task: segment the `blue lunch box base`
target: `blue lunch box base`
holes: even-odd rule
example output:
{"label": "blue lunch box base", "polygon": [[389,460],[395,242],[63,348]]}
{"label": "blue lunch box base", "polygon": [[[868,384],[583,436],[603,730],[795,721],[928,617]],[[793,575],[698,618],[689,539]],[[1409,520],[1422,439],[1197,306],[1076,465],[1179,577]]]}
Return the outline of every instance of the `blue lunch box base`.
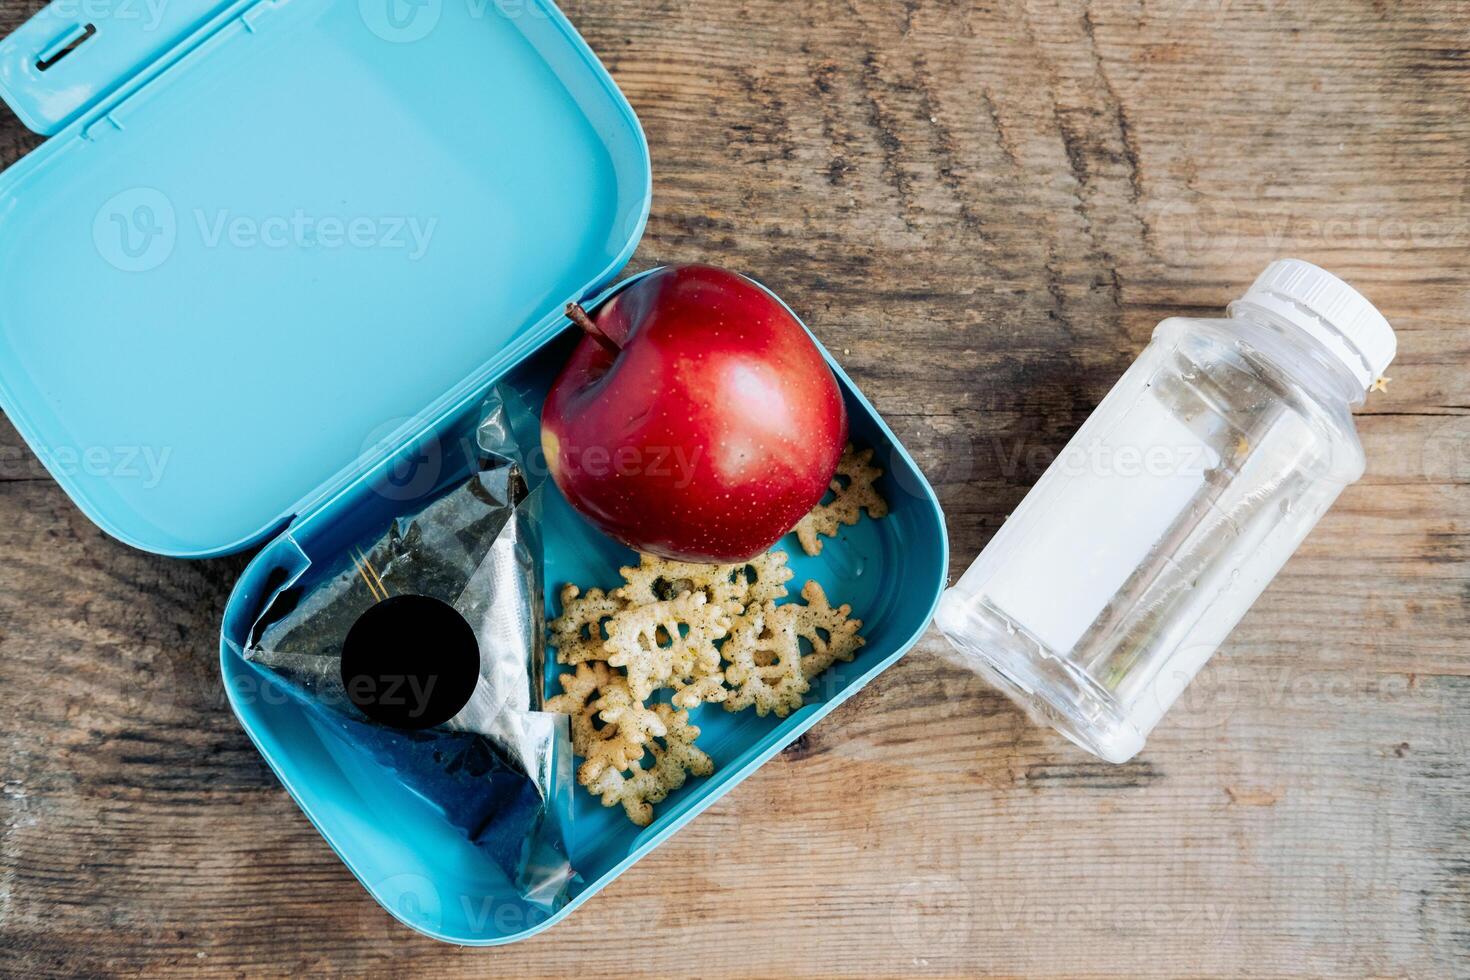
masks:
{"label": "blue lunch box base", "polygon": [[[645,829],[630,824],[620,807],[607,808],[578,786],[568,842],[579,880],[567,905],[551,915],[520,900],[493,862],[446,822],[441,814],[331,730],[318,727],[269,676],[244,662],[236,651],[273,581],[375,528],[395,510],[413,505],[400,481],[418,465],[445,479],[470,469],[478,402],[441,424],[433,435],[416,441],[350,493],[293,526],[265,548],[244,572],[226,611],[222,667],[231,702],[247,731],[298,804],[372,895],[405,924],[439,939],[470,945],[495,945],[527,937],[561,919],[901,656],[927,627],[947,570],[947,542],[941,512],[924,478],[870,405],[834,365],[847,401],[855,444],[873,447],[886,472],[879,486],[892,510],[882,521],[865,518],[826,543],[819,557],[805,556],[792,535],[777,544],[791,556],[795,585],[816,578],[834,601],[851,603],[867,642],[852,663],[836,665],[814,685],[804,707],[784,720],[705,705],[690,713],[717,768],[711,778],[693,778],[655,809],[655,821]],[[547,615],[557,614],[556,594],[563,583],[608,587],[619,583],[618,568],[637,561],[635,553],[601,534],[581,518],[547,480],[544,492]],[[537,405],[581,333],[569,328],[508,372],[504,380]],[[556,677],[565,669],[548,662],[546,690],[557,691]]]}

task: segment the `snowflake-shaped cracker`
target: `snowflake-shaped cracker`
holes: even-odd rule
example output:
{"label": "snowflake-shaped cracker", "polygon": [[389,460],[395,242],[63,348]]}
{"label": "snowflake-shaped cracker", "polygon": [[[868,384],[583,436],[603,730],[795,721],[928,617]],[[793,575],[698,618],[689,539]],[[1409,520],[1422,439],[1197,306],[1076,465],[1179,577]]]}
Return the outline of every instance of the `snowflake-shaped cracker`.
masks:
{"label": "snowflake-shaped cracker", "polygon": [[661,743],[650,743],[649,750],[655,760],[646,770],[639,761],[630,766],[628,775],[612,769],[605,770],[587,789],[600,796],[604,807],[621,803],[629,819],[638,826],[647,826],[653,818],[652,804],[661,802],[686,782],[688,775],[709,776],[714,770],[713,760],[693,743],[701,731],[689,723],[687,711],[677,711],[668,705],[659,703],[655,708],[667,731]]}
{"label": "snowflake-shaped cracker", "polygon": [[784,597],[789,593],[786,584],[795,574],[787,565],[788,555],[785,551],[771,550],[752,559],[743,566],[738,566],[738,575],[744,576],[747,584],[744,600],[746,604],[762,604]]}
{"label": "snowflake-shaped cracker", "polygon": [[561,675],[559,679],[564,693],[546,700],[545,709],[569,715],[574,753],[585,760],[578,772],[578,782],[589,785],[607,772],[626,771],[644,755],[647,736],[640,740],[632,737],[615,724],[599,724],[601,709],[597,707],[611,691],[627,690],[626,679],[601,662],[585,662],[577,665],[575,673]]}
{"label": "snowflake-shaped cracker", "polygon": [[723,608],[710,603],[704,592],[685,592],[676,598],[621,610],[608,622],[607,664],[625,668],[632,696],[645,701],[656,689],[698,679],[719,670],[719,657],[715,642],[727,635],[732,620]]}
{"label": "snowflake-shaped cracker", "polygon": [[[670,700],[678,707],[692,708],[703,702],[723,702],[728,695],[724,682],[723,665],[718,648],[711,642],[699,645],[694,657],[691,670],[686,673],[677,673],[670,678],[669,685],[675,691]],[[726,634],[730,621],[726,619]]]}
{"label": "snowflake-shaped cracker", "polygon": [[701,591],[705,594],[710,604],[720,607],[731,616],[738,616],[750,602],[762,602],[785,596],[787,592],[785,584],[793,575],[786,566],[787,556],[783,551],[762,553],[748,562],[711,565],[673,561],[646,554],[640,555],[640,565],[621,568],[625,584],[612,592],[613,596],[632,606],[639,606],[672,599],[685,592]]}
{"label": "snowflake-shaped cracker", "polygon": [[735,624],[721,651],[728,664],[724,676],[733,689],[725,704],[727,710],[736,711],[753,705],[760,717],[770,713],[783,717],[800,707],[809,684],[802,670],[802,658],[796,625],[795,605],[789,604],[778,606],[769,602],[759,606],[752,606]]}
{"label": "snowflake-shaped cracker", "polygon": [[605,622],[625,606],[622,601],[596,588],[589,589],[584,596],[576,585],[567,584],[560,592],[562,614],[548,624],[551,635],[550,643],[556,648],[556,662],[570,666],[589,661],[603,660],[606,656],[603,646],[606,641]]}
{"label": "snowflake-shaped cracker", "polygon": [[856,651],[865,641],[858,633],[863,621],[851,617],[851,607],[846,604],[833,609],[822,589],[815,581],[807,581],[801,593],[806,605],[789,604],[780,608],[793,610],[795,633],[810,644],[812,652],[802,657],[801,672],[808,679],[815,677],[838,660],[851,662]]}
{"label": "snowflake-shaped cracker", "polygon": [[793,528],[805,553],[814,556],[820,554],[823,544],[818,535],[835,536],[841,523],[850,526],[857,524],[864,509],[870,518],[879,519],[888,514],[888,505],[876,489],[875,483],[884,471],[872,463],[873,452],[871,448],[857,452],[849,443],[839,462],[830,488],[834,496],[831,501],[819,504]]}
{"label": "snowflake-shaped cracker", "polygon": [[652,736],[662,736],[666,734],[665,726],[655,711],[651,709],[641,700],[635,698],[623,677],[614,674],[612,682],[599,690],[600,696],[588,706],[598,712],[598,717],[604,724],[617,726],[618,735],[635,744],[645,744]]}
{"label": "snowflake-shaped cracker", "polygon": [[724,702],[730,694],[724,684],[725,678],[723,671],[717,669],[688,679],[675,679],[674,684],[675,692],[671,698],[674,705],[683,708],[693,708],[702,703],[715,703]]}

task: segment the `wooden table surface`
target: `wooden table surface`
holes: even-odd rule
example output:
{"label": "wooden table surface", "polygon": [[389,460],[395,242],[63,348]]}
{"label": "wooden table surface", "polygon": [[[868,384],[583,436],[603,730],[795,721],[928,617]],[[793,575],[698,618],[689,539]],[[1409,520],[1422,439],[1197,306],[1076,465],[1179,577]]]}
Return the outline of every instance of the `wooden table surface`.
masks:
{"label": "wooden table surface", "polygon": [[[237,975],[430,971],[435,975],[1221,975],[1466,975],[1470,961],[1470,261],[1470,9],[1460,0],[573,0],[566,11],[615,75],[646,127],[654,163],[654,212],[633,266],[702,259],[759,275],[800,310],[913,452],[943,500],[958,575],[1168,314],[1217,312],[1273,257],[1298,255],[1342,274],[1377,302],[1399,332],[1391,385],[1358,415],[1369,463],[1135,762],[1112,768],[1034,726],[979,680],[939,659],[936,634],[558,928],[512,948],[474,951],[437,944],[401,928],[365,894],[288,799],[229,712],[218,679],[216,636],[223,604],[245,558],[189,562],[150,557],[111,541],[80,515],[6,423],[0,426],[0,967],[4,972]],[[7,114],[0,121],[0,163],[14,162],[39,142]],[[0,29],[30,14],[29,0],[0,0]]]}

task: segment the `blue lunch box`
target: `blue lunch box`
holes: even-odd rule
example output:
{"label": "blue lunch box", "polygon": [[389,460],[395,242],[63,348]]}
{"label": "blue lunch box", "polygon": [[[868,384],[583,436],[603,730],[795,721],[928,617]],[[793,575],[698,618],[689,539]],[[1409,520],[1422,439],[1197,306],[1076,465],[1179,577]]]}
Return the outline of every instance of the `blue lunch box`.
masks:
{"label": "blue lunch box", "polygon": [[[484,392],[504,380],[539,401],[577,338],[561,310],[572,299],[592,309],[635,279],[608,286],[635,250],[649,211],[652,184],[647,144],[629,104],[569,22],[546,0],[253,0],[83,5],[61,0],[0,43],[0,96],[47,142],[0,176],[0,404],[60,484],[95,523],[124,543],[163,555],[201,558],[263,545],[229,598],[220,635],[223,680],[239,720],[294,800],[373,896],[406,925],[446,941],[487,946],[524,938],[560,920],[897,659],[925,630],[947,575],[947,534],[933,492],[895,436],[828,355],[847,400],[855,443],[876,448],[891,515],[846,529],[813,558],[786,538],[797,585],[813,577],[864,620],[865,647],[816,683],[804,707],[783,720],[702,707],[694,715],[717,772],[670,795],[644,829],[577,788],[569,844],[580,878],[570,902],[551,915],[521,901],[497,868],[431,805],[309,714],[238,653],[273,581],[382,526],[395,513],[473,464],[473,433]],[[548,614],[563,582],[611,587],[634,555],[587,526],[548,483],[544,525]]]}

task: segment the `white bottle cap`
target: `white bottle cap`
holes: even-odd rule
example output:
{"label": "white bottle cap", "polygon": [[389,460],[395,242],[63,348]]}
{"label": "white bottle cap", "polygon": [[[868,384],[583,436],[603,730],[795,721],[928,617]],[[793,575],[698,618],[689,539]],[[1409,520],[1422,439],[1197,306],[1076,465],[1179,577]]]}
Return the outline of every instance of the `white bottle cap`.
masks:
{"label": "white bottle cap", "polygon": [[1388,321],[1365,297],[1339,278],[1310,263],[1294,259],[1274,261],[1263,271],[1243,297],[1230,305],[1243,304],[1263,309],[1279,316],[1308,333],[1324,345],[1347,366],[1366,390],[1382,374],[1396,353],[1396,337]]}

